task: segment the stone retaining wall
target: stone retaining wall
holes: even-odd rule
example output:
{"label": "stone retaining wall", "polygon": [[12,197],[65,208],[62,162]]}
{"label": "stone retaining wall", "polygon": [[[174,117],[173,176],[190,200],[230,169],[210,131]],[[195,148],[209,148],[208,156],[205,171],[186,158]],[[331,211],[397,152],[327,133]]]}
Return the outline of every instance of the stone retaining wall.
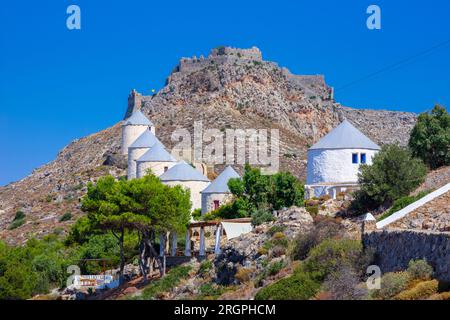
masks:
{"label": "stone retaining wall", "polygon": [[379,230],[368,232],[363,235],[363,242],[365,247],[374,247],[377,256],[376,263],[381,269],[382,273],[404,270],[406,269],[410,260],[415,259],[424,259],[433,267],[435,272],[434,277],[440,280],[450,282],[450,233],[413,230],[406,230],[393,229],[389,230]]}

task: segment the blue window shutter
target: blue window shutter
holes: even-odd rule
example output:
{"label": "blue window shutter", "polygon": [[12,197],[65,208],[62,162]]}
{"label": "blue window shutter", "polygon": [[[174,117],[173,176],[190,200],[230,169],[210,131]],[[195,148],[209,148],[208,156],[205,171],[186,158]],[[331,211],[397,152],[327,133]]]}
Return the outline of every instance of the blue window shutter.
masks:
{"label": "blue window shutter", "polygon": [[366,164],[366,154],[365,153],[361,153],[360,158],[360,162],[364,164],[365,162]]}
{"label": "blue window shutter", "polygon": [[358,155],[357,153],[353,153],[352,156],[352,162],[353,164],[357,164],[358,162]]}

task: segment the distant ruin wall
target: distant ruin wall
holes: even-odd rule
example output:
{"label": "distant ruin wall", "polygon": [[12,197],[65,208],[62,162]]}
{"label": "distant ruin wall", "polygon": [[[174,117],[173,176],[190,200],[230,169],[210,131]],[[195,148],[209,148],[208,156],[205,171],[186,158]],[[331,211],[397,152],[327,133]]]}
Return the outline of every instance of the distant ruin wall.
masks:
{"label": "distant ruin wall", "polygon": [[435,272],[434,277],[443,281],[450,281],[450,233],[410,230],[402,230],[394,229],[392,230],[379,230],[366,233],[363,236],[363,242],[365,247],[371,247],[375,249],[377,259],[376,263],[381,269],[382,273],[404,270],[406,269],[410,260],[415,259],[424,259],[433,267]]}

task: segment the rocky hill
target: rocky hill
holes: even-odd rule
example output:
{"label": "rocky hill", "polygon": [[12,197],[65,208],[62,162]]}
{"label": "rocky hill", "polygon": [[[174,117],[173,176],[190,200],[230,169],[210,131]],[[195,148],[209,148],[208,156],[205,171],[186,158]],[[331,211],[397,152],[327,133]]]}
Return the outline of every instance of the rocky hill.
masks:
{"label": "rocky hill", "polygon": [[[157,136],[168,147],[172,147],[171,134],[176,128],[185,128],[192,132],[194,121],[202,120],[204,129],[214,128],[224,131],[229,128],[250,129],[280,129],[280,164],[282,170],[288,170],[300,178],[305,178],[306,149],[346,117],[358,128],[379,144],[398,142],[405,145],[410,131],[416,120],[416,115],[412,113],[348,108],[337,103],[333,97],[333,89],[325,83],[324,77],[320,75],[305,76],[291,74],[288,69],[280,67],[275,63],[263,60],[260,50],[256,48],[242,49],[220,47],[212,50],[208,57],[182,58],[168,78],[164,87],[157,93],[151,96],[144,96],[133,90],[128,97],[127,115],[135,109],[141,109],[156,125]],[[123,157],[119,155],[120,137],[120,123],[112,127],[84,138],[74,141],[62,150],[54,161],[37,169],[29,176],[19,181],[0,188],[0,237],[10,243],[21,243],[31,237],[51,233],[63,233],[76,217],[80,214],[79,201],[86,189],[86,183],[108,173],[118,176],[125,175],[126,164]],[[26,214],[25,224],[17,228],[8,230],[17,210]],[[69,211],[73,216],[71,220],[60,222],[60,216]]]}

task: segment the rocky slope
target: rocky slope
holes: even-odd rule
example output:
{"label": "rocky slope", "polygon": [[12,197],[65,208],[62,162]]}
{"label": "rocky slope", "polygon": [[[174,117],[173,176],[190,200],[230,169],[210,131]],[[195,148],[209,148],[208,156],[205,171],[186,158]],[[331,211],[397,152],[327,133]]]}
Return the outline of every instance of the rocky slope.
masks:
{"label": "rocky slope", "polygon": [[[307,146],[311,145],[346,117],[378,144],[396,142],[406,144],[409,133],[416,120],[416,115],[411,113],[373,110],[355,109],[342,106],[333,99],[333,89],[326,84],[323,75],[301,76],[291,74],[286,68],[281,68],[275,63],[263,60],[258,48],[240,49],[221,47],[212,50],[208,57],[183,58],[169,76],[166,85],[157,93],[151,96],[143,96],[133,90],[129,96],[127,114],[138,107],[155,122],[158,138],[170,148],[174,145],[170,135],[176,128],[185,128],[192,132],[194,121],[202,120],[204,129],[215,128],[223,132],[228,128],[251,129],[280,129],[280,164],[282,170],[288,170],[300,178],[305,177],[306,155]],[[103,131],[75,141],[62,150],[54,161],[37,169],[29,176],[19,181],[0,188],[0,237],[10,243],[21,243],[30,237],[56,232],[64,232],[73,220],[60,223],[59,218],[66,212],[71,212],[75,217],[81,213],[79,209],[79,198],[84,194],[87,181],[94,181],[107,172],[117,176],[124,175],[125,161],[118,153],[120,142],[120,124]],[[26,214],[26,223],[19,228],[7,230],[18,209]]]}

